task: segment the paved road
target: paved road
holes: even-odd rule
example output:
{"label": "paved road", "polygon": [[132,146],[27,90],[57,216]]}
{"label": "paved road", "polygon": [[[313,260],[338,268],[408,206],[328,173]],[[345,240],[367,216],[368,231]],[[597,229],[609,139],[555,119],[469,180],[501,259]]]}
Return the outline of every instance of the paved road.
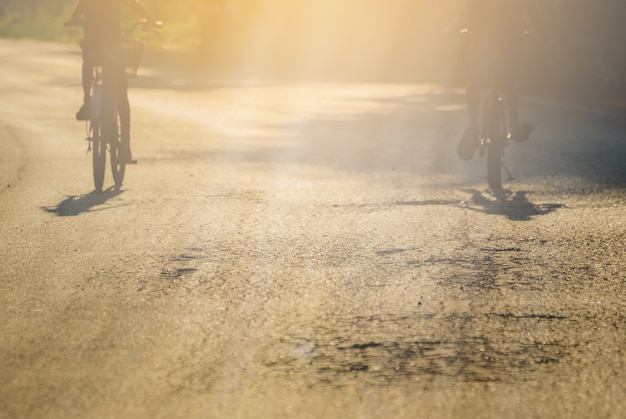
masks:
{"label": "paved road", "polygon": [[0,41],[0,316],[0,417],[44,418],[120,417],[485,418],[617,418],[626,416],[626,255],[626,130],[618,117],[534,101],[524,104],[525,117],[537,126],[530,143],[511,146],[506,159],[517,180],[508,183],[508,201],[499,203],[486,191],[483,159],[462,163],[454,154],[456,139],[463,130],[464,117],[460,93],[425,85],[267,82],[201,79],[202,83],[147,70],[131,90],[134,153],[140,164],[129,168],[124,188],[94,194],[84,125],[71,120],[80,103],[79,58],[73,46]]}

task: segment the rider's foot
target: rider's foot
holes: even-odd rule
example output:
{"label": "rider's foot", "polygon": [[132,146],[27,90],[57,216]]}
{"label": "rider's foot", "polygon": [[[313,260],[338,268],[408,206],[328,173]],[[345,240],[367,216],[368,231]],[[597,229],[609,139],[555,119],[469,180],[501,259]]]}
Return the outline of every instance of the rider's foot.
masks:
{"label": "rider's foot", "polygon": [[457,149],[457,153],[459,157],[463,160],[468,161],[472,159],[475,151],[478,146],[479,142],[479,129],[477,125],[473,124],[467,127],[458,145]]}
{"label": "rider's foot", "polygon": [[511,130],[511,138],[516,142],[524,142],[529,140],[530,136],[534,129],[533,125],[527,124],[521,124]]}
{"label": "rider's foot", "polygon": [[79,121],[86,121],[90,119],[90,111],[91,107],[89,103],[84,103],[76,114],[76,119]]}

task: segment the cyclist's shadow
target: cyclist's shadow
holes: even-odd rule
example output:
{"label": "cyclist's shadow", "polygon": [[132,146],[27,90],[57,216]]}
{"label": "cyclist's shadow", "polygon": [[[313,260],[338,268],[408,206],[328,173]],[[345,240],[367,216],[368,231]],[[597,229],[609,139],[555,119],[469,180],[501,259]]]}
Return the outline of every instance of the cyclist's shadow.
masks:
{"label": "cyclist's shadow", "polygon": [[42,207],[42,209],[50,213],[52,213],[62,217],[79,215],[83,213],[98,211],[111,208],[111,206],[107,206],[106,208],[94,209],[96,207],[104,204],[109,200],[118,196],[124,191],[116,187],[111,187],[101,192],[95,191],[95,190],[87,194],[78,196],[69,196],[54,207]]}
{"label": "cyclist's shadow", "polygon": [[480,192],[475,190],[468,189],[462,191],[472,194],[472,204],[483,208],[485,213],[493,215],[503,215],[514,221],[529,221],[535,216],[539,216],[548,214],[558,209],[566,207],[562,204],[535,204],[529,201],[527,196],[528,192],[524,191],[520,191],[510,195],[503,199],[491,199]]}

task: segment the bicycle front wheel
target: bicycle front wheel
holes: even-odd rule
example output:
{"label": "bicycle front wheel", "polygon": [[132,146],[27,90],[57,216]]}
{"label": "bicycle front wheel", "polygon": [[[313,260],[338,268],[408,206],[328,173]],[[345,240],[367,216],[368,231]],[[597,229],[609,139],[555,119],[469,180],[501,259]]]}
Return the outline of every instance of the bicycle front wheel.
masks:
{"label": "bicycle front wheel", "polygon": [[126,164],[121,157],[121,144],[119,140],[115,140],[110,142],[110,156],[111,168],[113,179],[115,183],[116,187],[121,187],[124,179],[125,171]]}
{"label": "bicycle front wheel", "polygon": [[111,172],[116,187],[120,187],[123,182],[125,171],[126,162],[122,162],[121,155],[121,147],[119,131],[119,126],[118,113],[115,104],[115,100],[111,97],[107,97],[108,100],[105,105],[102,113],[103,121],[103,137],[107,140],[108,148],[110,155]]}
{"label": "bicycle front wheel", "polygon": [[99,127],[96,123],[92,128],[92,146],[93,168],[93,174],[94,184],[96,191],[101,192],[103,187],[106,158],[106,143],[103,139]]}
{"label": "bicycle front wheel", "polygon": [[502,190],[501,170],[502,162],[502,156],[504,151],[506,122],[505,115],[502,102],[499,101],[491,104],[488,110],[487,123],[487,137],[489,142],[487,146],[487,178],[489,187],[494,193]]}

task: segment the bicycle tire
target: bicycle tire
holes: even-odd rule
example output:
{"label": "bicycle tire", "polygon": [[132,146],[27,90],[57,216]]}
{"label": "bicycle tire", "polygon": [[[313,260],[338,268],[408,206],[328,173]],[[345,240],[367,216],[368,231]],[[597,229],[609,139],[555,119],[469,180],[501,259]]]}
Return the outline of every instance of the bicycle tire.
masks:
{"label": "bicycle tire", "polygon": [[504,110],[502,101],[497,101],[489,104],[487,118],[487,137],[488,141],[487,150],[487,178],[489,188],[494,192],[498,192],[502,190],[502,175],[501,171],[503,150],[504,152],[506,122]]}
{"label": "bicycle tire", "polygon": [[110,149],[110,158],[112,174],[116,188],[122,186],[124,178],[126,163],[121,162],[120,155],[120,145],[119,141],[111,144]]}
{"label": "bicycle tire", "polygon": [[[112,177],[116,187],[120,187],[123,181],[125,170],[125,161],[123,164],[120,158],[120,142],[118,114],[116,104],[116,99],[111,89],[107,84],[103,84],[102,105],[100,116],[102,127],[102,137],[104,140],[110,156],[110,164]],[[106,90],[108,86],[110,90]]]}
{"label": "bicycle tire", "polygon": [[103,189],[104,176],[106,161],[106,142],[102,139],[101,135],[98,124],[92,127],[92,140],[93,174],[94,184],[96,191],[101,192]]}
{"label": "bicycle tire", "polygon": [[[118,138],[112,139],[109,144],[110,160],[112,176],[116,187],[121,187],[123,183],[125,173],[126,163],[122,161],[121,156],[121,143],[118,135]],[[110,132],[118,132],[119,123],[116,117],[113,128],[112,126]]]}
{"label": "bicycle tire", "polygon": [[101,192],[103,188],[106,160],[106,144],[103,140],[102,135],[100,115],[102,95],[102,90],[100,85],[94,84],[92,95],[92,102],[90,128],[90,137],[92,149],[92,154],[93,176],[95,190]]}

